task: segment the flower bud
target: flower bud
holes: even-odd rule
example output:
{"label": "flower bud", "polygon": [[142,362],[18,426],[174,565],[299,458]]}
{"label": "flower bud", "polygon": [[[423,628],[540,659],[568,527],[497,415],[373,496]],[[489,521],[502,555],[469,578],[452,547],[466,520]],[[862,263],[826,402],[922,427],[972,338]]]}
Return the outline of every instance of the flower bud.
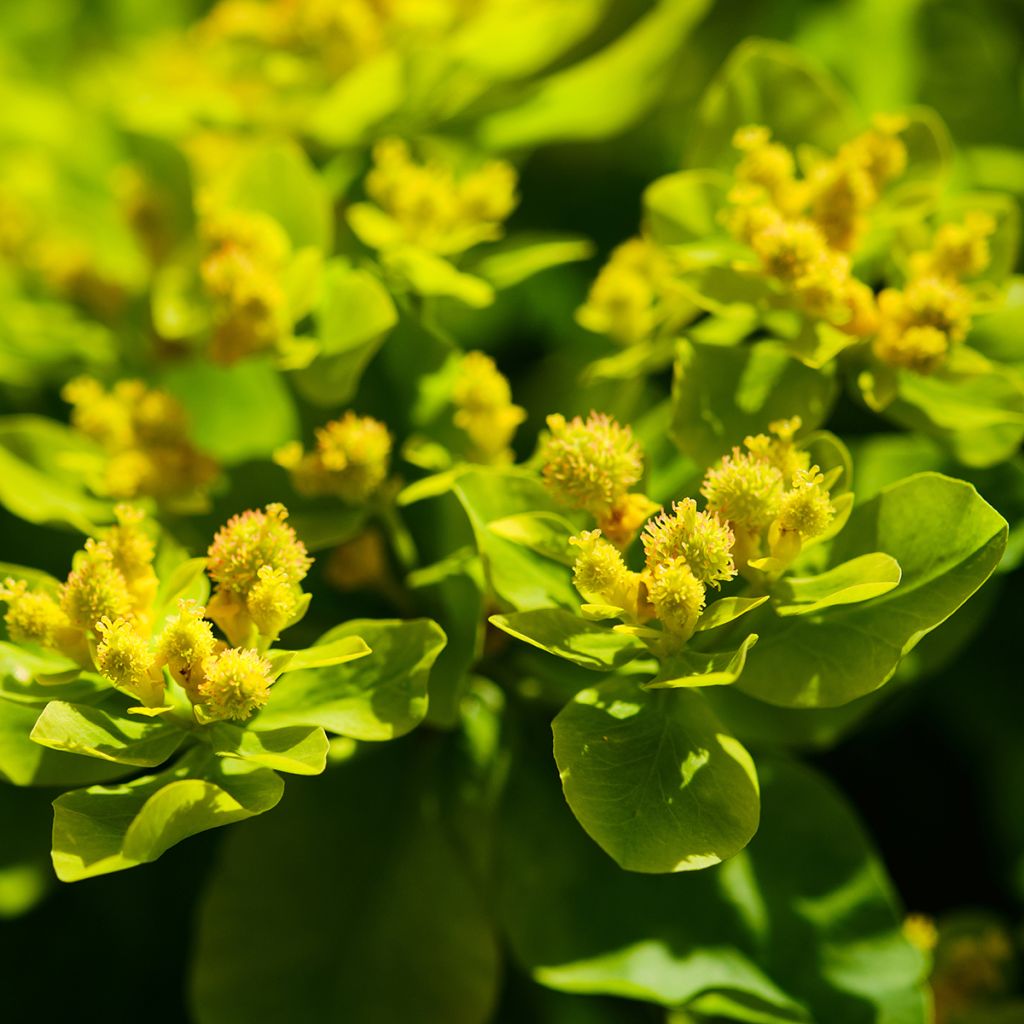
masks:
{"label": "flower bud", "polygon": [[607,415],[591,412],[585,423],[579,416],[568,422],[560,415],[549,416],[547,421],[551,434],[543,449],[543,478],[548,489],[559,502],[570,507],[586,510],[599,519],[606,517],[616,503],[643,475],[643,459],[639,444],[635,441],[630,428],[621,426]]}
{"label": "flower bud", "polygon": [[107,544],[88,539],[84,549],[75,558],[74,568],[61,588],[60,595],[61,608],[73,626],[88,631],[93,630],[101,618],[115,620],[125,618],[130,615],[135,603],[123,573],[115,566],[113,554]]}
{"label": "flower bud", "polygon": [[204,677],[197,688],[206,712],[214,719],[245,720],[268,702],[272,683],[271,664],[254,649],[230,648],[208,658],[203,665]]}
{"label": "flower bud", "polygon": [[799,470],[794,478],[792,488],[782,496],[777,524],[779,531],[794,533],[804,540],[817,536],[825,531],[835,514],[827,489],[823,486],[824,478],[816,465],[807,470]]}
{"label": "flower bud", "polygon": [[707,501],[707,510],[717,514],[724,520],[748,530],[759,531],[768,525],[776,516],[784,484],[782,472],[764,457],[734,447],[731,455],[724,456],[718,466],[709,470],[700,490]]}
{"label": "flower bud", "polygon": [[138,632],[130,621],[123,618],[112,619],[103,616],[95,626],[100,639],[96,649],[96,661],[99,672],[117,687],[135,692],[147,705],[156,705],[163,690],[163,681],[154,666],[154,659],[148,643]]}
{"label": "flower bud", "polygon": [[208,551],[208,573],[221,590],[245,597],[258,580],[260,568],[267,566],[280,571],[288,582],[297,583],[305,577],[312,563],[305,546],[286,522],[288,513],[282,504],[272,503],[264,510],[249,510],[233,517],[217,533]]}
{"label": "flower bud", "polygon": [[687,562],[682,558],[675,558],[652,569],[647,586],[648,596],[655,609],[656,616],[668,632],[682,639],[687,639],[692,633],[705,604],[705,587],[695,575]]}
{"label": "flower bud", "polygon": [[214,652],[216,643],[210,622],[205,621],[205,608],[194,600],[180,599],[178,603],[178,615],[169,618],[159,637],[157,649],[158,660],[165,662],[178,679],[186,682]]}
{"label": "flower bud", "polygon": [[517,428],[526,419],[526,410],[513,403],[510,384],[491,358],[480,352],[468,352],[462,358],[455,381],[452,398],[456,408],[453,423],[467,434],[473,447],[473,460],[488,464],[510,463],[514,457],[510,444]]}
{"label": "flower bud", "polygon": [[652,573],[657,566],[667,564],[678,558],[684,559],[700,582],[717,587],[723,581],[727,581],[737,574],[732,552],[734,533],[716,514],[698,511],[695,500],[687,498],[673,503],[671,513],[664,512],[648,523],[641,537],[645,552],[648,571]]}
{"label": "flower bud", "polygon": [[635,613],[639,580],[639,575],[630,571],[625,564],[618,549],[601,535],[600,530],[590,530],[570,539],[570,544],[578,548],[573,571],[575,587],[588,602],[599,604],[607,604]]}
{"label": "flower bud", "polygon": [[246,599],[246,605],[250,616],[262,636],[274,638],[288,625],[298,611],[301,591],[297,584],[291,583],[283,570],[267,565],[259,570],[257,582],[251,589]]}
{"label": "flower bud", "polygon": [[4,619],[9,638],[15,643],[35,643],[50,647],[55,645],[57,632],[69,625],[67,617],[55,600],[47,593],[29,591],[26,582],[7,578],[0,587],[0,600],[7,602],[7,610]]}

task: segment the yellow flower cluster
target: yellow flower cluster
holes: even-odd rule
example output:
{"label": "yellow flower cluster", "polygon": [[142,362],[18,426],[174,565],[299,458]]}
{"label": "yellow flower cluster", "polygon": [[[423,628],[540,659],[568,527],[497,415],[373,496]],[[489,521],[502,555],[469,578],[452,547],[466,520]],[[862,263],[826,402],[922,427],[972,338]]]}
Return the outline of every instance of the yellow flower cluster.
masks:
{"label": "yellow flower cluster", "polygon": [[578,416],[569,421],[557,413],[547,417],[550,434],[542,449],[542,474],[545,485],[558,502],[568,507],[585,511],[594,517],[601,532],[621,549],[628,545],[641,525],[658,506],[641,493],[630,493],[630,488],[641,480],[643,473],[643,454],[629,427],[624,427],[605,414],[591,412],[586,421]]}
{"label": "yellow flower cluster", "polygon": [[677,323],[689,308],[680,295],[676,265],[668,251],[646,239],[637,236],[616,247],[592,284],[586,302],[577,310],[576,317],[581,326],[596,333],[603,334],[624,345],[634,344],[652,337],[660,326]]}
{"label": "yellow flower cluster", "polygon": [[910,259],[910,279],[902,289],[885,289],[878,296],[880,324],[873,346],[874,353],[884,363],[928,374],[941,366],[954,346],[964,341],[971,326],[972,294],[963,282],[982,273],[990,263],[989,238],[995,229],[995,221],[985,213],[975,212],[967,216],[963,223],[946,223],[937,230],[931,249],[913,254]]}
{"label": "yellow flower cluster", "polygon": [[207,571],[217,587],[207,609],[209,616],[235,645],[252,645],[260,639],[269,643],[303,611],[308,602],[299,585],[313,563],[304,545],[287,522],[288,513],[284,506],[274,503],[261,510],[250,510],[235,516],[217,532],[208,552]]}
{"label": "yellow flower cluster", "polygon": [[229,365],[249,355],[274,348],[291,330],[289,306],[282,279],[291,250],[289,239],[278,223],[270,217],[259,212],[230,210],[209,214],[200,226],[203,254],[200,266],[200,279],[213,308],[213,327],[209,353],[215,361]]}
{"label": "yellow flower cluster", "polygon": [[835,513],[823,475],[817,466],[811,466],[808,453],[795,447],[794,436],[801,424],[798,417],[769,425],[773,436],[762,434],[746,437],[743,450],[737,447],[707,472],[701,488],[708,509],[728,523],[735,536],[734,554],[739,571],[746,571],[749,563],[763,557],[765,541],[771,556],[781,566],[793,561],[805,541],[822,534],[831,522]]}
{"label": "yellow flower cluster", "polygon": [[63,388],[62,397],[72,406],[71,423],[74,428],[99,443],[108,455],[101,479],[93,485],[99,492],[118,498],[154,497],[160,499],[188,496],[204,489],[217,475],[217,467],[213,460],[196,449],[189,440],[186,413],[176,398],[160,390],[149,388],[140,380],[121,380],[108,390],[94,378],[80,377],[72,380]]}
{"label": "yellow flower cluster", "polygon": [[868,229],[870,215],[887,185],[905,173],[908,152],[900,136],[908,124],[903,117],[878,115],[872,128],[844,144],[833,158],[819,159],[801,179],[792,153],[761,126],[748,126],[737,131],[733,142],[742,155],[736,166],[726,223],[733,235],[753,249],[763,273],[778,283],[802,311],[859,338],[872,337],[873,352],[881,362],[927,374],[942,365],[953,346],[964,340],[970,325],[972,295],[963,282],[984,272],[990,261],[989,238],[996,224],[986,213],[970,213],[963,222],[941,225],[930,248],[911,257],[909,282],[901,289],[887,288],[876,297],[869,286],[853,275],[850,256]]}
{"label": "yellow flower cluster", "polygon": [[465,353],[460,361],[453,388],[452,399],[455,406],[454,424],[466,433],[472,446],[469,460],[486,464],[502,464],[512,462],[515,457],[510,445],[517,428],[526,418],[526,410],[513,403],[511,390],[508,380],[498,369],[493,359],[481,352]]}
{"label": "yellow flower cluster", "polygon": [[906,147],[898,135],[907,126],[903,118],[878,116],[872,128],[844,144],[833,158],[821,158],[802,179],[797,176],[796,160],[786,147],[771,139],[769,129],[755,125],[738,129],[733,142],[742,155],[737,165],[726,220],[732,234],[752,248],[764,273],[778,281],[801,309],[815,317],[827,319],[849,334],[864,336],[876,330],[877,318],[871,289],[853,276],[849,254],[856,247],[868,226],[868,216],[887,184],[904,173],[907,158]]}
{"label": "yellow flower cluster", "polygon": [[307,496],[332,495],[351,505],[365,504],[375,496],[388,477],[392,447],[392,439],[385,425],[371,417],[360,417],[350,410],[341,417],[315,430],[316,449],[305,453],[298,441],[285,447],[275,453],[275,460],[289,471],[296,490]]}
{"label": "yellow flower cluster", "polygon": [[[124,507],[118,509],[119,521],[100,539],[90,538],[76,556],[66,581],[54,592],[29,588],[25,580],[6,579],[0,587],[0,599],[7,603],[5,622],[10,638],[19,643],[34,643],[60,652],[87,669],[94,669],[116,687],[135,696],[149,707],[159,707],[166,699],[165,670],[183,689],[202,720],[245,719],[267,702],[274,678],[271,664],[263,654],[283,628],[299,617],[308,601],[297,585],[311,564],[304,547],[285,522],[288,513],[281,506],[269,506],[265,512],[252,510],[233,518],[217,535],[211,548],[208,569],[218,588],[207,608],[193,599],[178,600],[178,613],[161,625],[152,621],[159,582],[153,568],[154,544],[139,510]],[[230,642],[215,638],[212,620],[222,627]]]}
{"label": "yellow flower cluster", "polygon": [[503,224],[518,202],[516,191],[517,175],[511,164],[502,160],[489,160],[476,170],[457,176],[448,164],[433,160],[420,163],[414,160],[405,141],[390,137],[377,143],[373,151],[374,166],[366,177],[366,193],[387,217],[396,236],[396,243],[418,247],[443,256],[457,255],[482,242],[498,239],[503,235]]}
{"label": "yellow flower cluster", "polygon": [[[670,645],[684,642],[692,634],[705,607],[708,587],[717,589],[740,573],[754,572],[749,563],[765,556],[765,543],[772,561],[756,571],[779,572],[797,556],[804,541],[825,532],[835,514],[824,476],[794,441],[801,420],[795,418],[771,424],[772,435],[761,434],[745,438],[744,449],[736,448],[707,473],[701,491],[707,502],[702,511],[691,497],[676,502],[647,522],[641,535],[645,566],[637,572],[628,567],[621,550],[601,529],[585,531],[569,541],[577,549],[574,564],[574,585],[586,601],[637,626],[657,619]],[[579,474],[575,479],[585,481],[593,478]]]}
{"label": "yellow flower cluster", "polygon": [[732,555],[734,539],[729,527],[714,514],[698,510],[692,498],[673,504],[671,512],[663,512],[647,523],[641,538],[645,553],[645,565],[642,571],[630,571],[618,549],[597,530],[587,531],[570,541],[579,549],[574,566],[574,583],[587,602],[610,606],[628,621],[640,624],[657,618],[673,642],[684,642],[692,633],[705,606],[707,586],[717,587],[737,574]]}

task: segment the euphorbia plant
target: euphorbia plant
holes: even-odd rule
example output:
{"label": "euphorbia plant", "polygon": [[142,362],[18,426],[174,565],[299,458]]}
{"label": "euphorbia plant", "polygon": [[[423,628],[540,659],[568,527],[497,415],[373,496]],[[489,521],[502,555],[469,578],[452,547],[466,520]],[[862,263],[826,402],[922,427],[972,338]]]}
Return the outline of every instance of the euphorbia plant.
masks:
{"label": "euphorbia plant", "polygon": [[[7,579],[0,594],[7,604],[5,656],[21,670],[6,680],[3,700],[40,708],[27,740],[52,750],[106,761],[108,779],[133,774],[136,769],[162,769],[118,784],[74,790],[55,800],[53,859],[58,877],[70,881],[146,863],[191,834],[267,811],[279,801],[283,787],[277,772],[314,775],[324,771],[329,746],[324,728],[363,739],[382,739],[414,727],[425,711],[425,672],[445,641],[440,629],[428,622],[350,622],[327,633],[315,646],[297,651],[277,647],[279,635],[304,617],[311,597],[300,588],[312,562],[280,504],[234,516],[214,537],[206,558],[190,558],[170,542],[158,542],[155,527],[135,508],[119,506],[117,524],[85,544],[63,584],[32,571]],[[373,714],[361,704],[375,696],[372,671],[351,673],[339,667],[372,654],[360,627],[382,648],[375,670],[393,674],[391,707]],[[401,673],[402,659],[416,652],[415,672]]]}
{"label": "euphorbia plant", "polygon": [[[463,471],[411,488],[406,501],[451,486],[474,522],[480,554],[495,599],[514,609],[491,617],[491,623],[520,640],[606,677],[591,686],[582,685],[554,721],[555,753],[568,803],[585,828],[623,867],[643,871],[677,871],[704,867],[731,856],[751,839],[759,818],[758,783],[753,761],[729,723],[736,713],[735,703],[716,697],[717,688],[735,687],[757,702],[784,706],[832,707],[871,692],[889,680],[903,656],[973,593],[994,569],[1005,544],[1006,524],[968,485],[934,474],[909,478],[852,512],[849,453],[837,438],[822,431],[799,437],[800,419],[776,422],[709,468],[699,489],[705,506],[686,496],[644,523],[657,505],[633,487],[643,478],[643,456],[629,429],[602,414],[585,420],[549,417],[550,435],[540,448],[540,479],[522,470]],[[539,568],[549,558],[571,565],[581,604],[557,584],[558,570]],[[598,523],[579,533],[558,506]],[[921,521],[921,510],[934,504],[949,511]],[[638,530],[643,561],[632,569]],[[923,553],[941,544],[943,559]],[[540,590],[550,607],[530,597]]]}

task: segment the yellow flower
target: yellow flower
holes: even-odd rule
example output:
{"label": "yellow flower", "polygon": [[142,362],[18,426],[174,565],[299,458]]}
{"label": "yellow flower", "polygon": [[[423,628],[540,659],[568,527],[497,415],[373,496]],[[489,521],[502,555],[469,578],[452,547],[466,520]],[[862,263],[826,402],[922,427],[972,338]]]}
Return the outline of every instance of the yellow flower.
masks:
{"label": "yellow flower", "polygon": [[948,223],[941,225],[935,235],[931,250],[927,252],[914,254],[911,258],[911,267],[915,276],[933,274],[942,277],[961,279],[976,277],[987,269],[991,260],[990,237],[995,231],[996,223],[988,213],[975,211],[967,215],[963,223]]}
{"label": "yellow flower", "polygon": [[270,663],[256,651],[250,649],[230,648],[207,659],[203,667],[204,678],[198,685],[199,697],[211,718],[245,720],[268,702],[272,683]]}
{"label": "yellow flower", "polygon": [[510,463],[514,457],[510,444],[517,428],[526,418],[526,410],[513,403],[510,384],[491,358],[480,352],[470,352],[462,357],[453,389],[453,401],[456,407],[454,424],[467,434],[473,447],[473,460],[488,464]]}
{"label": "yellow flower", "polygon": [[195,600],[180,599],[178,603],[178,615],[169,618],[159,638],[157,648],[158,659],[166,663],[173,673],[186,680],[213,654],[216,644],[211,625],[204,617],[206,609]]}
{"label": "yellow flower", "polygon": [[265,565],[281,571],[288,583],[297,583],[305,577],[312,563],[305,546],[297,537],[294,530],[287,522],[288,512],[283,505],[272,503],[264,510],[249,510],[233,517],[217,533],[208,551],[208,573],[220,589],[246,597],[258,580],[260,571]]}
{"label": "yellow flower", "polygon": [[698,511],[695,500],[687,498],[673,503],[671,512],[664,512],[648,523],[641,536],[648,570],[653,573],[657,566],[667,564],[678,558],[684,558],[699,581],[717,588],[721,582],[727,581],[737,574],[732,552],[735,537],[731,529],[714,513]]}
{"label": "yellow flower", "polygon": [[154,665],[154,658],[146,639],[139,634],[132,622],[123,618],[112,619],[104,617],[95,625],[100,638],[96,651],[96,661],[99,672],[116,686],[134,692],[146,705],[153,706],[158,704],[164,689],[163,679]]}
{"label": "yellow flower", "polygon": [[295,616],[299,608],[301,592],[297,584],[290,582],[286,571],[266,565],[259,570],[257,581],[246,598],[246,606],[253,621],[262,636],[276,638]]}
{"label": "yellow flower", "polygon": [[57,632],[69,625],[68,618],[57,603],[49,594],[30,591],[26,582],[7,578],[0,586],[0,600],[7,602],[7,610],[4,619],[10,640],[15,643],[35,643],[51,647],[55,645]]}
{"label": "yellow flower", "polygon": [[591,412],[586,421],[577,416],[571,422],[556,414],[548,417],[547,422],[551,435],[544,446],[542,475],[547,488],[559,502],[570,507],[586,510],[599,519],[609,515],[615,505],[643,475],[643,460],[641,450],[628,426],[624,427],[606,415]]}
{"label": "yellow flower", "polygon": [[717,467],[710,468],[701,487],[701,494],[706,498],[708,511],[716,513],[723,519],[748,530],[759,531],[768,525],[776,516],[784,485],[783,473],[765,457],[733,447],[732,454],[723,457]]}
{"label": "yellow flower", "polygon": [[792,488],[782,496],[777,523],[779,531],[798,534],[802,541],[822,534],[833,519],[835,512],[828,491],[823,485],[824,477],[816,465],[807,470],[798,470],[794,477]]}
{"label": "yellow flower", "polygon": [[635,616],[640,576],[628,570],[618,549],[601,535],[600,530],[589,530],[569,539],[570,544],[578,548],[573,571],[575,587],[589,603],[606,604],[625,610]]}
{"label": "yellow flower", "polygon": [[134,601],[123,573],[115,566],[113,552],[104,544],[88,539],[84,549],[76,556],[74,567],[60,591],[60,606],[72,625],[87,631],[94,630],[98,622],[105,617],[114,620],[125,618],[132,612]]}
{"label": "yellow flower", "polygon": [[648,595],[657,616],[667,631],[681,639],[687,639],[692,633],[705,604],[706,593],[704,585],[695,575],[685,558],[674,558],[651,569],[648,585]]}
{"label": "yellow flower", "polygon": [[733,138],[733,146],[743,154],[735,169],[735,181],[742,186],[757,186],[769,197],[774,206],[783,211],[792,211],[802,205],[803,191],[795,177],[795,159],[789,149],[780,143],[771,141],[771,133],[768,128],[758,125],[748,125],[738,129]]}

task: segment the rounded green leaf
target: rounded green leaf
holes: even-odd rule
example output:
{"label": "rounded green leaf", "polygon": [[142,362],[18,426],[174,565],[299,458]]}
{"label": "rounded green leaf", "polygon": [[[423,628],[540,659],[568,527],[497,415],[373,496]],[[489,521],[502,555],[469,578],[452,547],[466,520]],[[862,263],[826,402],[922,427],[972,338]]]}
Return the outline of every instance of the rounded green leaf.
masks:
{"label": "rounded green leaf", "polygon": [[902,573],[898,562],[889,555],[878,551],[851,559],[816,576],[806,577],[784,577],[772,590],[776,600],[775,611],[777,615],[799,615],[808,614],[833,606],[860,603],[888,592],[899,584]]}
{"label": "rounded green leaf", "polygon": [[328,632],[304,654],[311,656],[321,647],[333,649],[360,637],[373,653],[346,664],[333,664],[287,672],[273,688],[270,701],[253,723],[260,731],[291,725],[320,726],[328,731],[356,739],[372,741],[389,740],[409,732],[424,719],[427,709],[427,684],[432,665],[446,642],[445,633],[430,619],[404,620],[352,620]]}
{"label": "rounded green leaf", "polygon": [[874,498],[855,509],[829,555],[834,567],[864,552],[885,552],[899,563],[903,576],[900,585],[868,603],[832,606],[811,614],[781,618],[767,606],[753,613],[749,623],[761,636],[738,685],[743,691],[775,705],[799,707],[828,707],[844,704],[879,688],[890,678],[905,654],[924,636],[949,617],[984,583],[998,564],[1007,539],[1007,522],[967,483],[933,473],[921,473],[884,489]]}
{"label": "rounded green leaf", "polygon": [[515,959],[538,983],[563,992],[624,997],[676,1008],[714,993],[727,994],[764,1014],[754,1020],[817,1022],[874,1021],[926,1024],[922,958],[901,935],[902,914],[880,861],[846,802],[818,774],[792,763],[768,761],[760,767],[764,820],[749,846],[721,868],[668,877],[623,872],[584,837],[565,812],[555,773],[547,765],[540,729],[516,735],[513,766],[500,809],[498,911]]}
{"label": "rounded green leaf", "polygon": [[132,716],[112,704],[107,708],[55,700],[46,705],[33,727],[30,738],[42,746],[122,764],[153,768],[167,760],[178,748],[185,738],[185,733],[172,722],[163,717]]}
{"label": "rounded green leaf", "polygon": [[566,799],[583,828],[623,869],[654,873],[696,870],[716,864],[738,853],[750,840],[759,825],[758,779],[750,756],[738,741],[725,733],[701,695],[691,690],[652,693],[641,690],[633,679],[612,678],[597,686],[580,692],[553,721],[554,749]]}
{"label": "rounded green leaf", "polygon": [[204,736],[219,756],[236,758],[283,772],[301,775],[317,775],[324,772],[329,745],[324,731],[317,727],[296,726],[264,731],[257,731],[225,723],[218,723],[209,727]]}
{"label": "rounded green leaf", "polygon": [[213,758],[210,754],[198,750],[164,772],[115,786],[95,786],[66,793],[54,801],[53,865],[59,879],[70,882],[129,868],[158,859],[169,847],[194,834],[263,813],[276,805],[283,793],[283,783],[273,771],[237,760]]}

